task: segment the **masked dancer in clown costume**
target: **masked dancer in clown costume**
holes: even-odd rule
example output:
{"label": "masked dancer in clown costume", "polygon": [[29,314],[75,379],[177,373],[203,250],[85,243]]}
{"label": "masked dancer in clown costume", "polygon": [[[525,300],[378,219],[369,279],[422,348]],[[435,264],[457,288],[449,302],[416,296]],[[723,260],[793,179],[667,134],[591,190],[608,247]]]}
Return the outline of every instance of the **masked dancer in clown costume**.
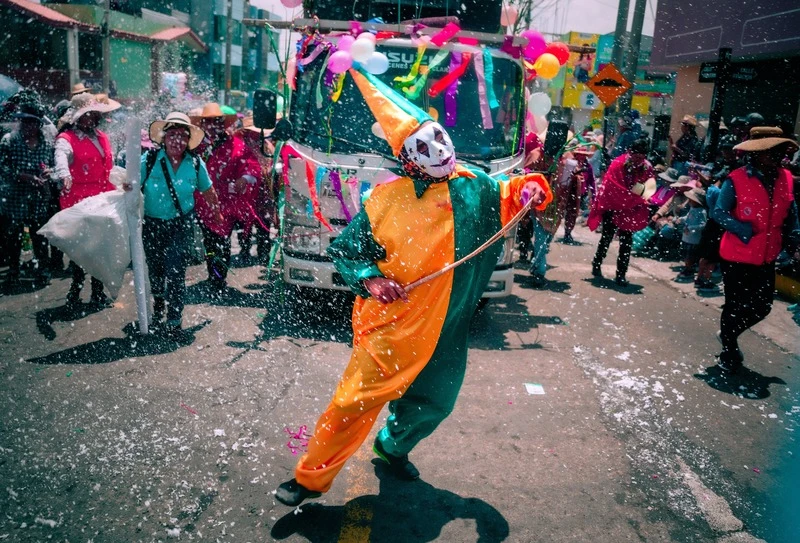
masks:
{"label": "masked dancer in clown costume", "polygon": [[469,171],[457,165],[452,141],[443,127],[414,105],[366,72],[350,69],[350,73],[386,135],[386,139],[402,165],[406,176],[376,187],[352,221],[327,251],[350,288],[358,294],[352,317],[354,335],[352,356],[331,402],[319,420],[306,452],[296,466],[294,478],[278,486],[275,498],[290,507],[328,491],[339,471],[365,440],[385,403],[389,403],[390,416],[374,441],[373,450],[399,479],[414,480],[420,475],[407,456],[422,439],[431,434],[453,409],[466,370],[469,324],[498,259],[502,244],[496,243],[459,266],[411,290],[404,287],[439,270],[476,250],[515,216],[528,201],[542,210],[552,198],[549,186],[541,174],[530,174],[499,182],[480,172]]}

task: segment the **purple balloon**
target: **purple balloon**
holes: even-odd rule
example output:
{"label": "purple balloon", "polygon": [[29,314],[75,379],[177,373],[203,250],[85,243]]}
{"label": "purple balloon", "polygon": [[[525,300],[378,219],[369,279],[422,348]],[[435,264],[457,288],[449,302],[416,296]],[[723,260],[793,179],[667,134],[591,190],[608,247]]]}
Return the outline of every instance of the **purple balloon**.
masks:
{"label": "purple balloon", "polygon": [[349,52],[350,48],[356,39],[351,35],[345,35],[340,37],[338,41],[337,46],[338,50],[341,51]]}
{"label": "purple balloon", "polygon": [[353,60],[349,52],[340,50],[335,52],[330,56],[327,67],[331,72],[339,74],[339,73],[343,73],[349,69],[352,65]]}
{"label": "purple balloon", "polygon": [[543,35],[537,31],[528,29],[521,33],[521,37],[526,38],[528,42],[523,51],[523,54],[527,60],[534,61],[546,51],[547,43]]}

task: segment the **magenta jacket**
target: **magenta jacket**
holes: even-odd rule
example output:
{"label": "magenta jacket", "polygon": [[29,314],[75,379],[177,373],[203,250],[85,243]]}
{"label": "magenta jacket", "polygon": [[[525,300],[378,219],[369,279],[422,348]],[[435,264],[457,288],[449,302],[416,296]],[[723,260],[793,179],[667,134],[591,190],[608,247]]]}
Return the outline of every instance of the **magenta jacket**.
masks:
{"label": "magenta jacket", "polygon": [[636,183],[644,183],[654,175],[651,165],[646,161],[634,169],[627,162],[630,155],[626,153],[613,160],[604,176],[591,209],[586,225],[594,232],[601,223],[603,214],[608,211],[614,212],[613,217],[613,222],[620,230],[629,231],[637,231],[646,227],[650,220],[650,212],[647,201],[630,191]]}

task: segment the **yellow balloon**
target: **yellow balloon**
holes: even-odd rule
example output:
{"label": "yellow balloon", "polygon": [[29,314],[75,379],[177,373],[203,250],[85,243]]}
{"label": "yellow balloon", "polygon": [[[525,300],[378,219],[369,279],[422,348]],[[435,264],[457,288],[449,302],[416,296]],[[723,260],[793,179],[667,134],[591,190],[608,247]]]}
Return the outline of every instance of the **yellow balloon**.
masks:
{"label": "yellow balloon", "polygon": [[557,57],[550,53],[542,53],[536,61],[534,65],[534,69],[536,72],[537,76],[546,79],[552,79],[557,75],[561,67]]}

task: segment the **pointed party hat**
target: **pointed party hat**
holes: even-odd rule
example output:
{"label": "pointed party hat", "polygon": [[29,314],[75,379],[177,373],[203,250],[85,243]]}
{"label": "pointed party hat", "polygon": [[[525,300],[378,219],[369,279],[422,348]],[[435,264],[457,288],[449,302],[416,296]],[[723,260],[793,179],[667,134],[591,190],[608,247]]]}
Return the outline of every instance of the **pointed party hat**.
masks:
{"label": "pointed party hat", "polygon": [[407,137],[414,133],[424,122],[433,120],[431,116],[424,112],[393,89],[376,78],[371,74],[352,67],[349,71],[370,109],[383,131],[394,155],[398,156]]}

